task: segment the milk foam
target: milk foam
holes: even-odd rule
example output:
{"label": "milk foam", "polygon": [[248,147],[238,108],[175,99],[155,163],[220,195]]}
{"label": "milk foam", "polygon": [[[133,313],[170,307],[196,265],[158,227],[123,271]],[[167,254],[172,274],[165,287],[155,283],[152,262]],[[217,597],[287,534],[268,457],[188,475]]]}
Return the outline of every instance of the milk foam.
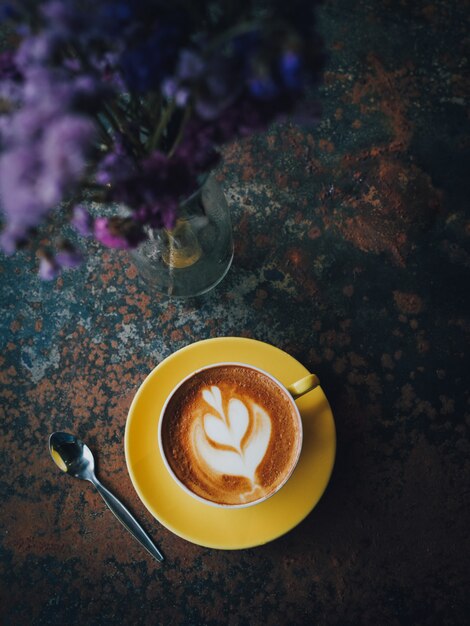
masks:
{"label": "milk foam", "polygon": [[247,477],[256,486],[256,470],[266,453],[270,439],[272,426],[270,416],[262,407],[247,398],[243,400],[236,398],[223,398],[221,391],[216,385],[202,390],[202,396],[208,407],[208,411],[204,413],[202,419],[195,421],[193,435],[193,445],[196,458],[217,474]]}

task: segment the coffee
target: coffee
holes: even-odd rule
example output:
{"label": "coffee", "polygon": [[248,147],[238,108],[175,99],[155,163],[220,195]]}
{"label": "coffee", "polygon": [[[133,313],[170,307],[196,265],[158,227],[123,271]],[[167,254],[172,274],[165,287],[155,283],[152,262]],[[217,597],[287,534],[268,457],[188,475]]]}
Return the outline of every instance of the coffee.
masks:
{"label": "coffee", "polygon": [[299,416],[291,396],[269,376],[258,370],[238,364],[224,364],[201,370],[190,377],[172,395],[165,410],[161,427],[161,442],[166,460],[177,479],[190,491],[208,501],[222,505],[242,505],[263,499],[274,493],[286,480],[295,466],[300,452],[301,438],[301,426]]}

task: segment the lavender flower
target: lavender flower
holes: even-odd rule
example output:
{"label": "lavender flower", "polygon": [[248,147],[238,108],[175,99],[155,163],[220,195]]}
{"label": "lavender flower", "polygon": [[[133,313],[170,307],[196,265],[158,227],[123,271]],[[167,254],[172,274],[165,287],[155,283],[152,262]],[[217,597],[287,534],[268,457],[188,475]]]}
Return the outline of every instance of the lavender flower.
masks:
{"label": "lavender flower", "polygon": [[1,53],[0,54],[0,80],[4,81],[9,79],[18,80],[20,76],[19,68],[15,62],[15,55],[10,49]]}
{"label": "lavender flower", "polygon": [[53,206],[61,200],[67,190],[71,189],[80,179],[86,166],[86,157],[95,136],[95,126],[89,119],[75,115],[65,115],[52,122],[49,126],[47,135],[43,139],[41,147],[42,165],[44,174],[38,181],[38,190],[40,197],[46,205]]}
{"label": "lavender flower", "polygon": [[108,186],[117,184],[125,180],[135,172],[135,166],[128,152],[122,143],[117,140],[112,150],[108,152],[98,164],[95,177],[98,184]]}
{"label": "lavender flower", "polygon": [[172,70],[176,62],[178,49],[181,44],[181,32],[177,24],[169,23],[159,23],[149,37],[124,51],[120,60],[125,82],[131,91],[142,93],[158,88],[163,80]]}
{"label": "lavender flower", "polygon": [[71,223],[74,226],[78,233],[84,237],[90,237],[93,235],[94,229],[93,225],[94,221],[92,217],[86,208],[82,205],[76,205],[73,210],[73,215]]}
{"label": "lavender flower", "polygon": [[60,266],[52,255],[42,250],[38,252],[38,256],[40,256],[40,260],[38,274],[43,280],[50,281],[55,279],[60,274],[61,270]]}
{"label": "lavender flower", "polygon": [[40,200],[36,191],[36,181],[41,169],[41,164],[37,152],[30,150],[26,147],[21,146],[4,153],[0,158],[0,187],[2,207],[6,223],[1,240],[5,253],[9,254],[13,253],[18,243],[26,238],[29,231],[43,219],[46,213],[47,209]]}
{"label": "lavender flower", "polygon": [[50,32],[46,32],[38,35],[28,37],[23,40],[15,56],[15,62],[20,71],[26,72],[33,67],[43,66],[51,61],[58,52],[61,42],[59,38]]}
{"label": "lavender flower", "polygon": [[43,280],[49,281],[53,280],[59,276],[63,269],[70,269],[78,267],[83,262],[83,256],[68,240],[60,240],[58,252],[55,255],[48,250],[41,248],[38,250],[37,255],[40,259],[39,263],[38,274]]}
{"label": "lavender flower", "polygon": [[[229,25],[222,12],[218,13],[211,2],[200,2],[197,11],[178,2],[175,9],[165,2],[141,0],[51,0],[37,3],[20,0],[2,15],[15,21],[20,41],[17,50],[0,54],[0,207],[4,216],[4,228],[0,236],[0,246],[9,254],[22,244],[62,201],[76,193],[72,224],[82,236],[93,236],[108,247],[133,248],[144,238],[144,226],[171,229],[175,225],[181,200],[197,190],[201,177],[220,161],[220,145],[265,129],[272,122],[302,112],[301,99],[306,88],[317,83],[323,66],[322,48],[314,29],[313,10],[316,3],[303,0],[275,1],[263,4],[263,11],[257,11],[254,3],[241,3],[239,14]],[[75,267],[82,255],[69,244],[61,244],[56,252],[41,252],[39,274],[50,281],[64,267]],[[130,217],[91,218],[83,203],[84,198],[125,205]],[[83,193],[82,183],[95,194]],[[32,19],[24,20],[29,11]]]}
{"label": "lavender flower", "polygon": [[76,268],[82,263],[83,259],[83,255],[67,240],[63,240],[59,245],[59,249],[55,256],[55,260],[56,264],[60,266],[60,268]]}
{"label": "lavender flower", "polygon": [[163,83],[163,91],[169,97],[173,97],[179,106],[185,106],[191,97],[193,99],[195,109],[201,118],[210,120],[214,119],[228,106],[234,101],[241,92],[243,85],[240,74],[240,64],[237,58],[216,54],[205,60],[202,54],[195,50],[183,49],[180,54],[175,74]]}
{"label": "lavender flower", "polygon": [[173,228],[176,220],[179,202],[197,189],[198,185],[197,175],[192,166],[192,160],[186,161],[187,156],[177,153],[171,159],[159,151],[155,151],[141,162],[138,169],[125,169],[117,172],[116,176],[111,176],[109,180],[111,187],[109,193],[110,200],[123,204],[132,209],[134,217],[138,222],[157,228]]}
{"label": "lavender flower", "polygon": [[303,86],[302,75],[303,65],[302,60],[299,54],[293,50],[287,50],[282,53],[279,62],[279,69],[282,82],[288,90],[295,91],[301,91]]}
{"label": "lavender flower", "polygon": [[6,227],[1,241],[5,248],[5,252],[11,253],[13,244],[22,240],[33,227],[37,226],[73,186],[78,183],[85,166],[85,156],[94,135],[94,127],[90,121],[76,116],[65,116],[50,122],[48,133],[44,138],[39,135],[38,123],[41,117],[34,118],[34,111],[22,111],[18,113],[28,121],[28,115],[32,115],[31,126],[25,136],[19,132],[18,144],[3,153],[0,159],[0,190],[3,212],[6,219]]}
{"label": "lavender flower", "polygon": [[11,255],[21,246],[26,243],[26,235],[27,229],[20,225],[8,224],[0,234],[0,247],[6,255]]}
{"label": "lavender flower", "polygon": [[[14,60],[14,55],[12,51],[0,52],[0,120],[3,120],[11,109],[19,104],[21,97],[21,87],[20,89],[21,74]],[[3,126],[8,127],[8,121]],[[0,137],[2,133],[2,129],[0,127]]]}
{"label": "lavender flower", "polygon": [[94,235],[96,239],[104,245],[110,248],[117,248],[126,249],[135,248],[145,237],[141,226],[135,223],[132,219],[115,217],[110,218],[100,217],[95,220],[94,225]]}

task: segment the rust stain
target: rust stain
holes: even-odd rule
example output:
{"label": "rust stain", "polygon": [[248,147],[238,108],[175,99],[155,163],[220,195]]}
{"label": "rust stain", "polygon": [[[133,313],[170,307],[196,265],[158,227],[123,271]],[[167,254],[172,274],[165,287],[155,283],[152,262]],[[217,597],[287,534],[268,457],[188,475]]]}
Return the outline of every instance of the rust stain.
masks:
{"label": "rust stain", "polygon": [[180,341],[184,338],[183,332],[179,329],[174,329],[170,334],[170,339],[175,342]]}
{"label": "rust stain", "polygon": [[352,93],[352,102],[360,106],[361,112],[365,114],[377,110],[381,111],[390,121],[391,127],[395,137],[393,142],[388,146],[388,150],[395,151],[403,151],[408,147],[412,136],[413,129],[407,115],[410,99],[418,95],[409,72],[413,69],[411,62],[400,68],[388,71],[374,52],[367,55],[367,61],[370,67],[370,72],[365,76],[364,80],[355,84]]}
{"label": "rust stain", "polygon": [[125,271],[126,276],[130,279],[134,279],[137,277],[138,273],[136,268],[132,263]]}
{"label": "rust stain", "polygon": [[[441,206],[441,193],[434,188],[430,177],[415,165],[397,158],[383,155],[365,158],[361,155],[345,157],[343,177],[332,190],[324,189],[319,198],[326,203],[326,212],[323,216],[325,226],[334,224],[346,239],[363,251],[376,253],[387,252],[397,265],[404,266],[407,255],[410,249],[410,235],[417,231],[428,228]],[[347,184],[352,169],[353,186]],[[343,192],[343,188],[348,188],[348,192]]]}
{"label": "rust stain", "polygon": [[283,172],[276,171],[274,174],[275,178],[276,184],[279,188],[286,188],[288,185],[289,179],[288,175]]}
{"label": "rust stain", "polygon": [[269,134],[267,138],[267,142],[269,149],[273,149],[275,147],[276,143],[276,136],[272,134]]}
{"label": "rust stain", "polygon": [[[0,369],[0,383],[4,385],[10,385],[14,381],[17,374],[16,368],[12,365],[6,369]],[[2,359],[0,365],[3,365],[5,359]]]}
{"label": "rust stain", "polygon": [[14,333],[20,330],[21,328],[21,321],[17,319],[11,322],[10,327],[11,332]]}
{"label": "rust stain", "polygon": [[393,293],[394,300],[397,307],[402,313],[415,315],[421,313],[424,308],[424,303],[422,298],[418,294],[412,293],[408,293],[395,290]]}
{"label": "rust stain", "polygon": [[319,289],[317,284],[311,273],[311,269],[313,266],[313,259],[309,253],[298,248],[291,248],[286,253],[280,264],[281,271],[290,275],[299,285],[299,297],[304,294],[309,296],[313,296],[319,294]]}
{"label": "rust stain", "polygon": [[334,144],[330,140],[324,139],[319,139],[318,144],[320,149],[328,153],[330,153],[334,152],[335,148]]}
{"label": "rust stain", "polygon": [[310,239],[316,239],[320,237],[321,235],[321,229],[316,226],[313,227],[308,230],[307,235],[309,238]]}

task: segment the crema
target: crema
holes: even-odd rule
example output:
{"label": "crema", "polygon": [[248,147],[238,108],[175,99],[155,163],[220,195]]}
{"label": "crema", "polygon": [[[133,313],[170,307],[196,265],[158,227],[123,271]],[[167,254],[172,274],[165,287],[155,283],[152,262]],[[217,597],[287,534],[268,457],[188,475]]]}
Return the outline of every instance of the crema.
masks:
{"label": "crema", "polygon": [[297,461],[301,443],[299,417],[291,397],[273,379],[259,371],[246,366],[233,364],[211,367],[196,373],[182,384],[171,397],[163,417],[161,440],[166,459],[177,479],[189,490],[208,501],[223,505],[238,505],[253,502],[270,496],[283,484]]}

